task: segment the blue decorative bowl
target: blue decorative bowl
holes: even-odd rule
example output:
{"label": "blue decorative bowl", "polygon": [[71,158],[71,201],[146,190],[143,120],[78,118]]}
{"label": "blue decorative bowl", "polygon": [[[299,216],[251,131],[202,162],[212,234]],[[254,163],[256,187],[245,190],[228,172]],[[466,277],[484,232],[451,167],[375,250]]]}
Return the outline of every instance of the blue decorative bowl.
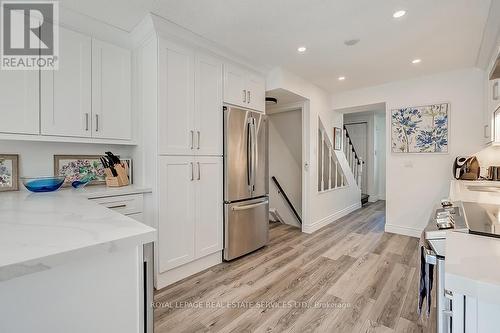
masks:
{"label": "blue decorative bowl", "polygon": [[63,184],[65,180],[65,176],[56,176],[52,177],[21,177],[22,183],[29,191],[34,192],[50,192],[58,190]]}

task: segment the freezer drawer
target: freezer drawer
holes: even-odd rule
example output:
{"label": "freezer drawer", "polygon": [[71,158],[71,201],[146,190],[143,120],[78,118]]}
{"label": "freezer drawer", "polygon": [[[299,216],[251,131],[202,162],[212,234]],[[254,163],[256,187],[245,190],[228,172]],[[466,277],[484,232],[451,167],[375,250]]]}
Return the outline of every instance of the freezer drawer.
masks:
{"label": "freezer drawer", "polygon": [[267,197],[255,199],[229,204],[225,204],[224,253],[224,260],[231,260],[258,249],[268,243],[269,235],[269,202]]}

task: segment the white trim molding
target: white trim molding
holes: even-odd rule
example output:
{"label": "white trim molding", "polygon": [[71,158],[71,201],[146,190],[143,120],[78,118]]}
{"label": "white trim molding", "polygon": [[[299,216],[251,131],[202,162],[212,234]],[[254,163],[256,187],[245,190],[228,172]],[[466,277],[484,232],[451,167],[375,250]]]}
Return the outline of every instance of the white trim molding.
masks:
{"label": "white trim molding", "polygon": [[362,203],[358,202],[354,204],[321,219],[311,224],[302,226],[302,232],[307,233],[312,233],[329,224],[343,217],[356,210],[361,208],[361,204]]}
{"label": "white trim molding", "polygon": [[421,229],[410,227],[395,225],[386,223],[385,226],[385,232],[403,235],[413,237],[420,238],[422,231],[422,229]]}

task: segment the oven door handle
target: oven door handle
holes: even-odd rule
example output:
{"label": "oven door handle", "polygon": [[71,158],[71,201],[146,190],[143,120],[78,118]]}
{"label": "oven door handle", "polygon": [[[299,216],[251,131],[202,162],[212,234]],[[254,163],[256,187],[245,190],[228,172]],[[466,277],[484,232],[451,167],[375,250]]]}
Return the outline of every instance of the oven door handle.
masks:
{"label": "oven door handle", "polygon": [[432,265],[436,265],[437,263],[437,256],[435,252],[431,249],[424,247],[424,250],[425,262]]}

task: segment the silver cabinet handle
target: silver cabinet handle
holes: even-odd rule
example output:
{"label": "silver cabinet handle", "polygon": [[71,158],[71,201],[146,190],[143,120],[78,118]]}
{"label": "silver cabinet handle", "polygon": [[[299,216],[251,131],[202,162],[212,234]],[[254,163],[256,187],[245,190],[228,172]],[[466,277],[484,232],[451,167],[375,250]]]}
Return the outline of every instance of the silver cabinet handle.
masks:
{"label": "silver cabinet handle", "polygon": [[249,104],[251,100],[251,92],[249,91],[247,91],[247,103]]}
{"label": "silver cabinet handle", "polygon": [[489,129],[489,125],[484,125],[484,138],[488,138],[490,137],[488,129]]}
{"label": "silver cabinet handle", "polygon": [[190,149],[193,150],[194,148],[194,130],[190,130],[191,136],[191,142]]}
{"label": "silver cabinet handle", "polygon": [[199,129],[197,132],[198,137],[197,135],[197,139],[198,138],[197,143],[197,147],[198,151],[200,149],[200,145],[201,135]]}
{"label": "silver cabinet handle", "polygon": [[493,85],[492,97],[495,101],[499,99],[499,83],[497,80]]}
{"label": "silver cabinet handle", "polygon": [[85,120],[86,124],[85,131],[88,131],[89,129],[89,113],[85,113]]}
{"label": "silver cabinet handle", "polygon": [[99,130],[99,114],[96,114],[96,132],[100,131]]}
{"label": "silver cabinet handle", "polygon": [[126,206],[126,204],[121,204],[113,206],[109,206],[106,208],[110,209],[125,208]]}
{"label": "silver cabinet handle", "polygon": [[189,180],[193,181],[194,179],[194,169],[193,162],[190,162],[191,168],[191,179]]}
{"label": "silver cabinet handle", "polygon": [[197,180],[200,180],[201,178],[201,177],[200,162],[197,162],[198,172],[198,176]]}
{"label": "silver cabinet handle", "polygon": [[240,206],[236,206],[232,207],[233,212],[234,211],[238,211],[250,209],[258,207],[264,205],[268,203],[268,200],[266,200],[253,204],[246,205]]}
{"label": "silver cabinet handle", "polygon": [[243,90],[243,102],[246,103],[246,94],[247,96],[246,90]]}

